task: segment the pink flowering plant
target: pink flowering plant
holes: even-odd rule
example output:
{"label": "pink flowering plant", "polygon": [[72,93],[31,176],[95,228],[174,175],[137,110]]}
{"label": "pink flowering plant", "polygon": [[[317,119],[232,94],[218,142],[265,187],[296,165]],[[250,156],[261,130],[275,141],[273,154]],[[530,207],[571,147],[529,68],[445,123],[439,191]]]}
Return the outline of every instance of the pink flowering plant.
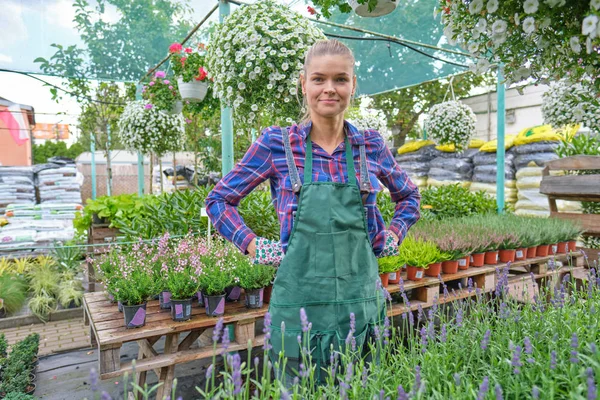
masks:
{"label": "pink flowering plant", "polygon": [[224,294],[226,288],[238,283],[239,279],[236,275],[236,269],[237,263],[243,256],[234,246],[219,240],[213,240],[210,249],[206,242],[200,241],[197,248],[202,266],[202,270],[198,277],[200,289],[204,295],[211,296],[216,296]]}
{"label": "pink flowering plant", "polygon": [[170,62],[173,73],[176,78],[182,78],[183,82],[203,81],[208,81],[208,73],[205,60],[206,48],[204,44],[200,43],[195,48],[189,47],[184,47],[178,43],[173,43],[169,48],[170,58]]}
{"label": "pink flowering plant", "polygon": [[274,267],[266,265],[253,264],[248,257],[240,257],[240,260],[236,267],[236,275],[239,280],[239,286],[246,290],[252,290],[264,288],[272,282],[276,271]]}
{"label": "pink flowering plant", "polygon": [[198,292],[200,286],[198,277],[202,274],[202,265],[201,256],[208,254],[208,249],[203,239],[198,239],[190,236],[182,239],[174,243],[172,252],[169,256],[164,258],[161,267],[161,274],[163,283],[163,287],[171,293],[172,299],[181,300],[189,299]]}
{"label": "pink flowering plant", "polygon": [[154,107],[164,111],[170,112],[174,109],[176,102],[181,100],[176,81],[174,80],[167,79],[165,71],[157,71],[154,76],[142,89],[142,98],[147,101],[144,108],[149,109]]}

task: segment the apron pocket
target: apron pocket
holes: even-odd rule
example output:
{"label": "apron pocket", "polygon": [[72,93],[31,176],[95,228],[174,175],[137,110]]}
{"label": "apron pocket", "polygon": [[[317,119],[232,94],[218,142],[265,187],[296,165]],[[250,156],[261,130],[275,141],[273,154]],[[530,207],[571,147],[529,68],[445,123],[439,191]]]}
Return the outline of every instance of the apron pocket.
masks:
{"label": "apron pocket", "polygon": [[351,262],[353,250],[355,248],[354,237],[350,234],[349,230],[332,233],[316,233],[314,244],[314,258],[313,265],[315,277],[328,278],[336,278],[354,274],[355,272]]}
{"label": "apron pocket", "polygon": [[271,326],[271,336],[270,343],[272,347],[272,355],[276,361],[279,357],[279,353],[283,350],[285,358],[292,362],[297,363],[300,357],[300,346],[297,339],[297,335],[302,335],[302,331],[290,331],[286,330],[284,334],[278,329]]}

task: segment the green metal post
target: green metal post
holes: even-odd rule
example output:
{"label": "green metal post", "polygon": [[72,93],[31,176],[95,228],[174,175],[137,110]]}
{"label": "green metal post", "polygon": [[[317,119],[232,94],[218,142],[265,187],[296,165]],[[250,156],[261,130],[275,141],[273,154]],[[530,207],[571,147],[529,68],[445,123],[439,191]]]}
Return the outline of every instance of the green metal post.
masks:
{"label": "green metal post", "polygon": [[[221,102],[221,120],[222,142],[222,175],[224,176],[233,169],[233,130],[232,111],[230,107],[225,107],[223,102]],[[220,23],[222,23],[225,17],[230,14],[230,3],[226,0],[220,0],[219,9],[219,15]]]}
{"label": "green metal post", "polygon": [[252,128],[251,133],[251,139],[253,143],[256,139],[256,133],[257,133],[256,129]]}
{"label": "green metal post", "polygon": [[110,126],[108,123],[106,128],[107,134],[107,150],[106,154],[107,158],[106,162],[107,176],[107,182],[106,195],[111,197],[112,181],[111,150],[110,152],[111,146],[111,131]]}
{"label": "green metal post", "polygon": [[427,140],[427,131],[425,125],[423,128],[423,140]]}
{"label": "green metal post", "polygon": [[504,191],[505,181],[505,102],[505,88],[504,79],[502,71],[502,65],[500,65],[498,69],[497,84],[497,194],[497,210],[498,214],[502,214],[504,212],[505,204],[505,195]]}
{"label": "green metal post", "polygon": [[[137,156],[137,163],[138,185],[138,194],[140,197],[144,195],[144,183],[145,185],[144,176],[144,161],[143,154],[138,151]],[[141,95],[142,85],[137,83],[136,88],[136,100],[141,100]],[[152,175],[152,170],[150,172]]]}
{"label": "green metal post", "polygon": [[91,179],[92,191],[91,195],[93,200],[95,200],[97,195],[96,178],[96,172],[95,149],[95,137],[93,133],[91,136],[90,148],[91,156]]}

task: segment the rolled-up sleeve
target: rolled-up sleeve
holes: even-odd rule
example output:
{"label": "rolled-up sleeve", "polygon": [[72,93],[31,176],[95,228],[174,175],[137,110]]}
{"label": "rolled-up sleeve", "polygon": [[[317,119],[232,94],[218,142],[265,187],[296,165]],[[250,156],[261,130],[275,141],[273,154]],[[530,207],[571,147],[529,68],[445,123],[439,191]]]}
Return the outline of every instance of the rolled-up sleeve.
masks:
{"label": "rolled-up sleeve", "polygon": [[399,239],[399,244],[403,240],[410,227],[416,223],[420,217],[420,201],[421,197],[417,187],[409,178],[406,172],[399,167],[392,154],[381,138],[381,143],[378,155],[378,160],[380,168],[380,172],[379,179],[389,190],[392,201],[396,203],[394,216],[390,224],[389,230],[395,233]]}
{"label": "rolled-up sleeve", "polygon": [[245,254],[249,243],[257,236],[246,224],[238,212],[237,207],[242,199],[261,183],[270,177],[273,169],[271,152],[269,144],[269,129],[266,129],[252,145],[238,164],[222,179],[218,183],[206,198],[206,207],[208,215],[212,223],[220,234],[235,245]]}

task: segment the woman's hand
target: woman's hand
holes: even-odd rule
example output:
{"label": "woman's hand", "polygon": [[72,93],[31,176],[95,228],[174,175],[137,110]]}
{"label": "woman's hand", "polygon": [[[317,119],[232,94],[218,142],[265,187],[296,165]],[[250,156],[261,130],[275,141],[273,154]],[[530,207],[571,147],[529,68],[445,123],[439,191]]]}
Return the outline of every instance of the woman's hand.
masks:
{"label": "woman's hand", "polygon": [[397,244],[399,240],[398,236],[393,232],[390,229],[390,233],[391,235],[394,239],[394,243],[396,243]]}
{"label": "woman's hand", "polygon": [[249,244],[247,248],[247,252],[251,259],[254,259],[256,255],[256,238],[253,238],[251,242]]}

